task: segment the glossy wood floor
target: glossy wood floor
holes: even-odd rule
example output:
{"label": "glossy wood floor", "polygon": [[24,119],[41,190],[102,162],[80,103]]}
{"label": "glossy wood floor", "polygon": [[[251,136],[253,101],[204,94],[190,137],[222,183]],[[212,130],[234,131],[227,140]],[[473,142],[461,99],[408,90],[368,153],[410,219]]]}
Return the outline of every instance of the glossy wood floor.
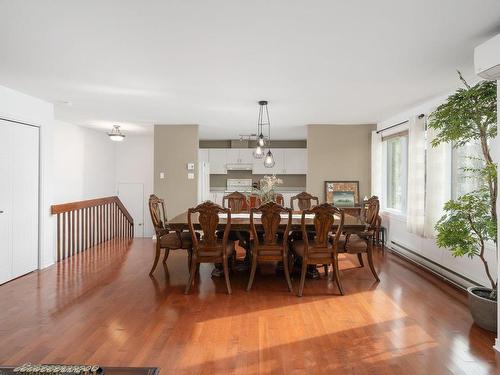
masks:
{"label": "glossy wood floor", "polygon": [[186,253],[172,251],[166,268],[158,267],[153,278],[148,277],[154,250],[151,240],[135,240],[132,244],[113,242],[91,250],[43,271],[25,276],[0,287],[0,364],[19,364],[27,361],[49,363],[95,363],[112,366],[160,366],[162,374],[320,374],[497,374],[496,356],[492,347],[495,336],[472,325],[464,295],[430,275],[389,253],[377,253],[376,264],[382,282],[376,284],[368,268],[356,268],[357,258],[345,258],[342,262],[345,296],[339,296],[336,287],[324,279],[306,282],[303,298],[288,294],[285,280],[272,274],[272,269],[265,267],[257,274],[252,292],[244,292],[248,274],[232,274],[233,296],[228,296],[222,279],[210,279],[210,265],[202,265],[200,278],[190,295],[182,295],[187,276]]}

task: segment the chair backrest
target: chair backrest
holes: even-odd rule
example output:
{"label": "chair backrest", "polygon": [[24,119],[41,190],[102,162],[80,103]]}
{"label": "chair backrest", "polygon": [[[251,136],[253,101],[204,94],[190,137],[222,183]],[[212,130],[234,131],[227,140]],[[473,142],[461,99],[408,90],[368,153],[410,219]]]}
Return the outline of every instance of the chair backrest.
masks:
{"label": "chair backrest", "polygon": [[[284,207],[274,202],[269,202],[257,208],[252,208],[250,211],[250,226],[254,239],[257,252],[261,246],[267,249],[274,247],[278,248],[283,248],[283,245],[278,245],[278,234],[281,221],[281,213],[287,213],[287,225],[284,231],[283,244],[286,246],[292,221],[292,210]],[[259,237],[257,227],[254,220],[254,214],[259,212],[261,216],[259,228],[263,232],[263,236]]]}
{"label": "chair backrest", "polygon": [[[339,216],[339,223],[334,238],[334,246],[335,250],[343,230],[344,220],[344,211],[328,203],[324,203],[307,210],[303,210],[301,222],[304,242],[305,242],[305,251],[325,251],[329,247],[330,241],[330,234],[332,231],[335,220],[335,216]],[[315,228],[314,245],[309,245],[308,235],[306,228],[306,216],[311,214],[314,214],[314,224]]]}
{"label": "chair backrest", "polygon": [[164,231],[168,229],[164,200],[160,198],[153,194],[151,194],[149,198],[148,204],[153,226],[155,231],[158,238]]}
{"label": "chair backrest", "polygon": [[276,194],[276,203],[282,206],[284,206],[285,205],[284,200],[284,198],[282,194],[281,193],[277,193],[279,194]]}
{"label": "chair backrest", "polygon": [[312,200],[316,201],[316,205],[319,205],[319,201],[318,197],[313,196],[310,194],[306,192],[302,192],[290,198],[290,207],[294,210],[295,210],[294,203],[295,200],[297,200],[299,210],[305,210],[309,209],[313,207]]}
{"label": "chair backrest", "polygon": [[248,205],[246,195],[243,194],[237,191],[235,191],[223,197],[223,207],[226,208],[230,208],[233,213],[238,213],[244,211],[248,209]]}
{"label": "chair backrest", "polygon": [[[231,225],[231,210],[222,207],[210,201],[206,201],[193,208],[188,209],[188,225],[193,241],[193,249],[196,253],[200,251],[209,252],[219,252],[227,246],[229,233]],[[219,213],[223,213],[227,215],[226,224],[224,231],[222,243],[218,242],[216,232],[220,220]],[[202,237],[199,241],[196,235],[193,223],[193,214],[195,214],[198,213],[198,221],[200,225],[202,233]]]}
{"label": "chair backrest", "polygon": [[261,200],[259,196],[255,194],[253,194],[249,196],[248,201],[248,205],[250,209],[253,208],[259,207],[261,204]]}
{"label": "chair backrest", "polygon": [[372,196],[367,200],[363,202],[363,209],[364,213],[363,216],[370,230],[376,229],[377,225],[377,221],[379,216],[380,204],[379,200],[377,196]]}

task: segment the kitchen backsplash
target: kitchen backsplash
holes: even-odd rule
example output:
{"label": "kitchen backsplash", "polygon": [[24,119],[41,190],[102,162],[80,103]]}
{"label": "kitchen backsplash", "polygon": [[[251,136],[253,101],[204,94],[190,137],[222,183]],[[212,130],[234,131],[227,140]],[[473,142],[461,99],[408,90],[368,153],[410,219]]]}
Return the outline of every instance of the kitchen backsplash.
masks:
{"label": "kitchen backsplash", "polygon": [[[227,183],[227,178],[234,179],[251,179],[255,182],[259,182],[264,175],[255,175],[250,171],[228,171],[227,174],[210,174],[210,188],[225,188]],[[278,187],[306,187],[306,175],[276,175],[283,180],[283,184]]]}

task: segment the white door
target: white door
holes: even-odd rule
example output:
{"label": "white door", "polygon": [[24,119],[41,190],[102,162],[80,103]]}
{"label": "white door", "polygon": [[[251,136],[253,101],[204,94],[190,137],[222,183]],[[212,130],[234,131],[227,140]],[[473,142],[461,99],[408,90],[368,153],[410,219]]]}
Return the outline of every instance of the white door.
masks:
{"label": "white door", "polygon": [[10,216],[11,210],[12,196],[11,175],[12,174],[11,161],[12,156],[11,149],[11,130],[9,125],[0,121],[0,284],[12,279],[12,255],[11,232],[12,232]]}
{"label": "white door", "polygon": [[1,283],[38,269],[38,217],[39,203],[38,199],[39,181],[39,129],[36,127],[0,120],[0,283]]}
{"label": "white door", "polygon": [[118,196],[132,217],[134,221],[134,237],[144,237],[144,200],[144,185],[141,183],[118,183]]}

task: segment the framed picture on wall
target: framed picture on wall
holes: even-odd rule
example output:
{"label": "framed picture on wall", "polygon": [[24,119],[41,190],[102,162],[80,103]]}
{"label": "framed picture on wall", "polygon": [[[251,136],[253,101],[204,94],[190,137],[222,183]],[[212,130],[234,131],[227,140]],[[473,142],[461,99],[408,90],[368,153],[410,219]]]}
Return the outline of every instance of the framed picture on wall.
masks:
{"label": "framed picture on wall", "polygon": [[359,205],[359,181],[325,181],[325,194],[326,202],[334,205],[338,207],[353,207]]}

